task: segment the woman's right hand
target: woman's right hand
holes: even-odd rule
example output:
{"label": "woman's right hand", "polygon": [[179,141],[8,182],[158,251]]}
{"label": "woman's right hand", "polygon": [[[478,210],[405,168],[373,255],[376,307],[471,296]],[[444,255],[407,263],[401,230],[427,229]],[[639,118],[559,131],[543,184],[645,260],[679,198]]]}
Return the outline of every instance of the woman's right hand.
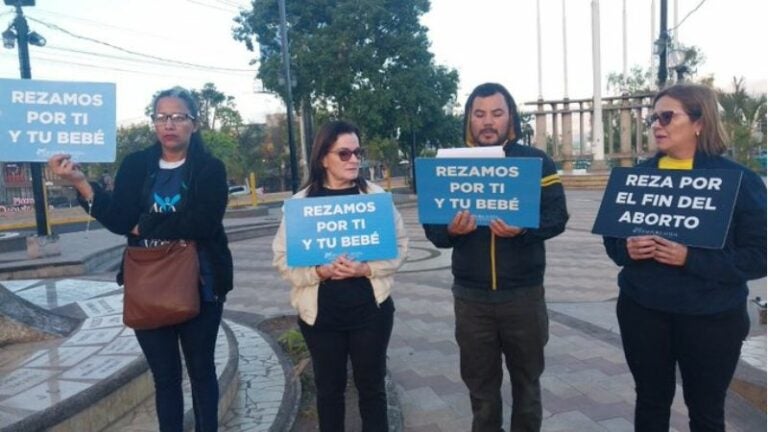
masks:
{"label": "woman's right hand", "polygon": [[58,154],[53,156],[48,160],[48,164],[54,174],[75,185],[87,180],[85,176],[76,163],[73,162],[70,154]]}
{"label": "woman's right hand", "polygon": [[87,180],[84,173],[80,170],[78,165],[71,159],[71,155],[67,154],[58,154],[53,156],[48,160],[48,164],[54,174],[71,183],[85,199],[90,200],[93,196],[93,190]]}

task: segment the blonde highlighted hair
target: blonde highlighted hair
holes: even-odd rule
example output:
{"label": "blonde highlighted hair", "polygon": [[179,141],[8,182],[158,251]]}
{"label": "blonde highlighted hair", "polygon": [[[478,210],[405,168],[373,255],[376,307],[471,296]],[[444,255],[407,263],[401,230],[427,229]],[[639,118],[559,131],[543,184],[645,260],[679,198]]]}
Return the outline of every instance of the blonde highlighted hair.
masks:
{"label": "blonde highlighted hair", "polygon": [[673,85],[662,90],[654,97],[653,105],[661,98],[666,96],[680,102],[691,121],[699,121],[701,125],[701,130],[697,140],[697,150],[709,155],[721,155],[727,150],[726,144],[727,136],[720,118],[716,94],[711,88],[699,84],[684,83]]}

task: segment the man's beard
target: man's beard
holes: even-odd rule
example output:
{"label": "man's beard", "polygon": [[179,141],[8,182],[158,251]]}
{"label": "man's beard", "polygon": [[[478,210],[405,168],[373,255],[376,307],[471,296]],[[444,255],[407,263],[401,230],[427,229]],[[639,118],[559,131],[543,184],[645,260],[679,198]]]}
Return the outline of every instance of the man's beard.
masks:
{"label": "man's beard", "polygon": [[[477,145],[482,146],[498,146],[503,145],[507,141],[508,131],[503,134],[501,134],[498,130],[490,128],[481,130],[474,138],[474,141]],[[497,140],[493,142],[488,143],[481,141],[480,137],[486,132],[491,131],[497,135]]]}

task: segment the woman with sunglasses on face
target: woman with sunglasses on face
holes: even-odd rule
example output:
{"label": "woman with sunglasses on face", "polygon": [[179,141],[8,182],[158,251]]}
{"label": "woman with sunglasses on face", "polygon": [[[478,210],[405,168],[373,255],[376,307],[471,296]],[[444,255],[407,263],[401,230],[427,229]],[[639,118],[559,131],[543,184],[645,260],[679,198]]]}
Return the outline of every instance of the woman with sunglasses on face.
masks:
{"label": "woman with sunglasses on face", "polygon": [[649,123],[659,149],[659,154],[637,166],[651,168],[687,170],[726,169],[742,172],[742,178],[724,248],[717,250],[686,246],[655,235],[630,237],[626,239],[604,237],[606,251],[616,264],[623,267],[618,278],[620,293],[617,304],[617,313],[625,355],[636,385],[635,427],[637,431],[669,431],[670,407],[675,393],[677,365],[681,374],[684,399],[688,408],[690,431],[725,431],[724,404],[727,390],[740,355],[740,349],[749,329],[746,301],[748,296],[747,281],[766,276],[766,188],[760,177],[745,167],[721,156],[726,150],[726,136],[719,116],[716,96],[709,87],[690,84],[678,84],[665,89],[656,95]]}
{"label": "woman with sunglasses on face", "polygon": [[[197,104],[187,90],[177,87],[159,92],[154,98],[152,119],[157,139],[154,145],[128,155],[122,163],[115,178],[113,191],[106,191],[97,183],[90,183],[67,154],[51,157],[49,164],[53,172],[73,184],[78,192],[80,204],[110,231],[127,237],[128,245],[150,247],[162,244],[170,240],[193,240],[197,242],[200,267],[200,314],[187,322],[149,330],[135,330],[136,336],[149,365],[154,380],[156,409],[160,431],[182,432],[184,409],[183,405],[181,356],[183,352],[191,387],[196,431],[216,431],[218,423],[218,384],[214,361],[214,353],[225,297],[233,286],[233,271],[232,258],[222,223],[227,203],[228,190],[224,165],[206,150],[199,130]],[[122,271],[116,277],[122,286]]]}
{"label": "woman with sunglasses on face", "polygon": [[[344,430],[345,406],[344,397],[347,380],[347,360],[351,360],[355,384],[359,395],[359,407],[363,432],[388,431],[386,389],[385,391],[386,353],[393,324],[394,305],[390,295],[394,274],[406,258],[408,242],[403,222],[398,212],[394,209],[398,257],[391,260],[360,262],[343,255],[330,264],[313,267],[287,267],[285,219],[281,223],[273,242],[274,259],[273,264],[292,286],[291,303],[299,315],[299,325],[311,355],[317,391],[317,404],[320,432],[338,432]],[[311,152],[309,179],[304,187],[293,198],[382,193],[382,188],[358,176],[362,154],[359,129],[346,121],[332,121],[325,124],[316,135]]]}

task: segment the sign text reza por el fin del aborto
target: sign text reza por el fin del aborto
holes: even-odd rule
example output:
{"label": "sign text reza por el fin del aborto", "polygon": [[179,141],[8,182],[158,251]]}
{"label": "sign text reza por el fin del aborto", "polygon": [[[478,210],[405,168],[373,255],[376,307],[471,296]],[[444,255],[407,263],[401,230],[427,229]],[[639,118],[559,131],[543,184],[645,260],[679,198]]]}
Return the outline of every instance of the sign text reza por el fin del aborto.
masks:
{"label": "sign text reza por el fin del aborto", "polygon": [[711,169],[703,170],[662,170],[650,168],[614,168],[611,173],[592,232],[601,235],[620,238],[643,235],[658,235],[673,241],[691,246],[716,249],[723,247],[733,213],[742,173],[734,170]]}

